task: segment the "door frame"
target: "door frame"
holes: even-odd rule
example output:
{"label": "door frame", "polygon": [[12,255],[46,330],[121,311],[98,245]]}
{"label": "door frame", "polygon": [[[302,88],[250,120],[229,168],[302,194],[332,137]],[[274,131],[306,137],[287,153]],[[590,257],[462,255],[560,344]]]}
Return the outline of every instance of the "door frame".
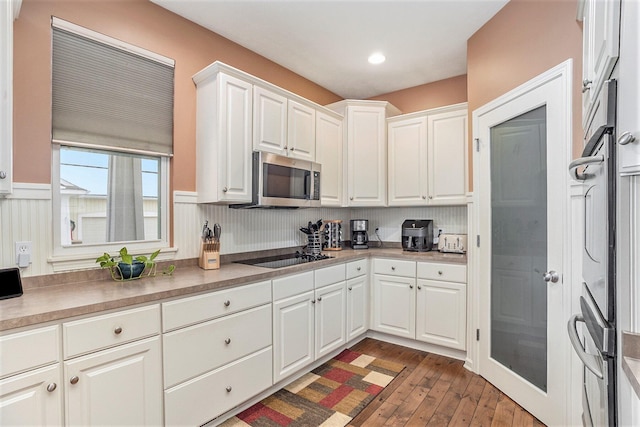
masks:
{"label": "door frame", "polygon": [[[480,169],[479,149],[489,149],[486,141],[478,141],[480,133],[479,121],[480,117],[491,112],[540,87],[560,78],[562,89],[558,95],[564,114],[554,117],[561,122],[562,134],[558,139],[567,143],[557,151],[563,155],[557,164],[568,165],[572,156],[572,116],[573,112],[572,93],[573,60],[569,59],[564,62],[473,111],[472,115],[473,133],[473,178],[474,188],[470,222],[470,233],[476,242],[470,251],[469,268],[470,287],[468,296],[471,308],[468,325],[470,338],[466,366],[482,376],[483,368],[480,358],[481,346],[476,334],[479,330],[480,339],[490,340],[489,324],[481,324],[481,311],[483,305],[488,305],[489,297],[481,295],[480,289],[484,279],[481,273],[481,251],[490,244],[490,232],[487,228],[487,219],[482,217],[482,202],[478,191],[482,174],[489,173]],[[563,322],[552,327],[565,329],[566,321],[571,315],[572,303],[571,280],[573,276],[572,269],[569,175],[565,166],[559,183],[563,196],[559,201],[563,223],[562,242],[562,265],[555,267],[562,272],[561,300]],[[567,377],[562,394],[564,409],[562,415],[563,419],[554,423],[563,424],[570,420],[570,393],[571,349],[566,332],[560,347],[560,360],[549,360],[551,372],[562,373]],[[480,247],[476,246],[479,239]],[[516,401],[515,396],[509,396]]]}

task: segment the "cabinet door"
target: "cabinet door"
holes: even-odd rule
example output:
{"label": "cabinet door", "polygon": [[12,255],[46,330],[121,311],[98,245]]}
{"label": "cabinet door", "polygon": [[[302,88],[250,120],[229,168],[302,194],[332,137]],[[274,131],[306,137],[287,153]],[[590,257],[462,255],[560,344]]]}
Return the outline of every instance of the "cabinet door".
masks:
{"label": "cabinet door", "polygon": [[347,280],[347,313],[346,317],[347,327],[347,340],[350,340],[366,332],[368,328],[367,286],[368,280],[368,276],[365,275]]}
{"label": "cabinet door", "polygon": [[467,108],[458,110],[428,115],[428,205],[447,205],[466,204],[467,164]]}
{"label": "cabinet door", "polygon": [[274,326],[273,334],[274,344],[274,383],[297,371],[314,360],[314,292],[310,291],[302,294],[274,302],[273,306]]}
{"label": "cabinet door", "polygon": [[388,190],[389,206],[410,206],[425,205],[427,197],[427,117],[423,116],[401,120],[388,121]]}
{"label": "cabinet door", "polygon": [[258,86],[254,86],[254,94],[253,107],[254,111],[253,120],[253,150],[260,151],[270,152],[281,155],[286,155],[287,137],[287,98],[279,94],[270,91]]}
{"label": "cabinet door", "polygon": [[358,106],[348,106],[347,111],[347,141],[348,151],[347,158],[348,206],[386,206],[387,175],[386,173],[387,163],[386,124],[384,107]]}
{"label": "cabinet door", "polygon": [[330,116],[321,112],[316,112],[316,162],[321,163],[321,202],[322,206],[343,206],[343,129],[342,120]]}
{"label": "cabinet door", "polygon": [[163,419],[163,397],[162,372],[160,350],[160,337],[155,337],[91,354],[64,362],[67,425],[121,425],[152,426],[162,425]]}
{"label": "cabinet door", "polygon": [[417,286],[416,339],[456,349],[464,350],[466,346],[466,284],[459,283],[434,281],[418,279]]}
{"label": "cabinet door", "polygon": [[373,293],[373,329],[377,331],[408,338],[415,339],[415,319],[416,295],[415,290],[416,278],[389,276],[376,274],[374,276]]}
{"label": "cabinet door", "polygon": [[327,354],[342,345],[346,342],[346,283],[345,281],[327,286],[315,291],[315,357],[316,359]]}
{"label": "cabinet door", "polygon": [[604,81],[609,78],[619,55],[620,13],[620,0],[586,0],[584,7],[583,34],[583,125],[590,114],[593,102],[597,97]]}
{"label": "cabinet door", "polygon": [[8,1],[0,3],[0,195],[12,193],[12,147],[13,141],[12,137],[13,109],[13,28],[14,14],[16,14],[15,7],[19,11],[19,3]]}
{"label": "cabinet door", "polygon": [[315,109],[299,103],[295,101],[289,100],[288,105],[288,147],[289,151],[288,156],[299,159],[309,161],[315,161],[316,139],[316,128]]}
{"label": "cabinet door", "polygon": [[59,363],[51,366],[10,377],[0,381],[0,425],[5,426],[57,426],[62,425],[62,390]]}
{"label": "cabinet door", "polygon": [[[637,73],[640,68],[640,25],[640,1],[625,1],[624,6],[624,12],[622,16],[620,47],[620,58],[618,64],[619,73],[618,88],[618,105],[617,109],[618,121],[617,135],[620,142],[618,149],[619,170],[622,175],[640,175],[640,80]],[[630,137],[635,139],[629,142]]]}

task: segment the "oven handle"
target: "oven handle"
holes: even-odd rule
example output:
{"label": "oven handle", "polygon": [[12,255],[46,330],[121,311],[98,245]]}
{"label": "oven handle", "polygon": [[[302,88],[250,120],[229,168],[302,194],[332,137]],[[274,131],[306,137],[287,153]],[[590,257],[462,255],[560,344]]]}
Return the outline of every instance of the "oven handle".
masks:
{"label": "oven handle", "polygon": [[577,330],[577,322],[584,322],[584,317],[580,314],[576,314],[571,317],[567,326],[569,338],[574,349],[580,359],[589,370],[600,379],[604,379],[604,376],[601,365],[596,356],[586,353],[580,341]]}
{"label": "oven handle", "polygon": [[580,174],[577,170],[578,167],[583,166],[594,164],[600,164],[604,162],[604,155],[597,155],[599,156],[586,157],[582,157],[577,159],[573,161],[569,164],[569,172],[572,178],[580,181],[584,181],[591,177],[591,175],[581,172]]}

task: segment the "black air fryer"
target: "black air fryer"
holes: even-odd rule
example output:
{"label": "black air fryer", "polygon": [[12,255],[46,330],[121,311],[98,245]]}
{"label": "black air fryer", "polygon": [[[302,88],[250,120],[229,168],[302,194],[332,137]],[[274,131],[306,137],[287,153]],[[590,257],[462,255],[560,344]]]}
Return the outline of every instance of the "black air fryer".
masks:
{"label": "black air fryer", "polygon": [[420,220],[406,219],[402,225],[402,244],[403,250],[407,251],[424,252],[432,250],[433,244],[433,220]]}

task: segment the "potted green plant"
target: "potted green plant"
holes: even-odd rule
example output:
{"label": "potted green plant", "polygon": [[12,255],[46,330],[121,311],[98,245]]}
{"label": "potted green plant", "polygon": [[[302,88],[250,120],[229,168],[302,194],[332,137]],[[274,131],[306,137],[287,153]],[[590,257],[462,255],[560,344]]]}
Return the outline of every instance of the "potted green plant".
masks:
{"label": "potted green plant", "polygon": [[[106,253],[96,259],[96,263],[99,263],[101,268],[108,268],[114,281],[121,281],[137,279],[144,276],[156,276],[156,264],[155,260],[160,252],[160,249],[154,252],[149,256],[141,255],[135,257],[128,253],[127,247],[122,247],[119,252],[119,256],[115,257]],[[175,266],[171,265],[161,273],[169,275],[173,273]]]}

